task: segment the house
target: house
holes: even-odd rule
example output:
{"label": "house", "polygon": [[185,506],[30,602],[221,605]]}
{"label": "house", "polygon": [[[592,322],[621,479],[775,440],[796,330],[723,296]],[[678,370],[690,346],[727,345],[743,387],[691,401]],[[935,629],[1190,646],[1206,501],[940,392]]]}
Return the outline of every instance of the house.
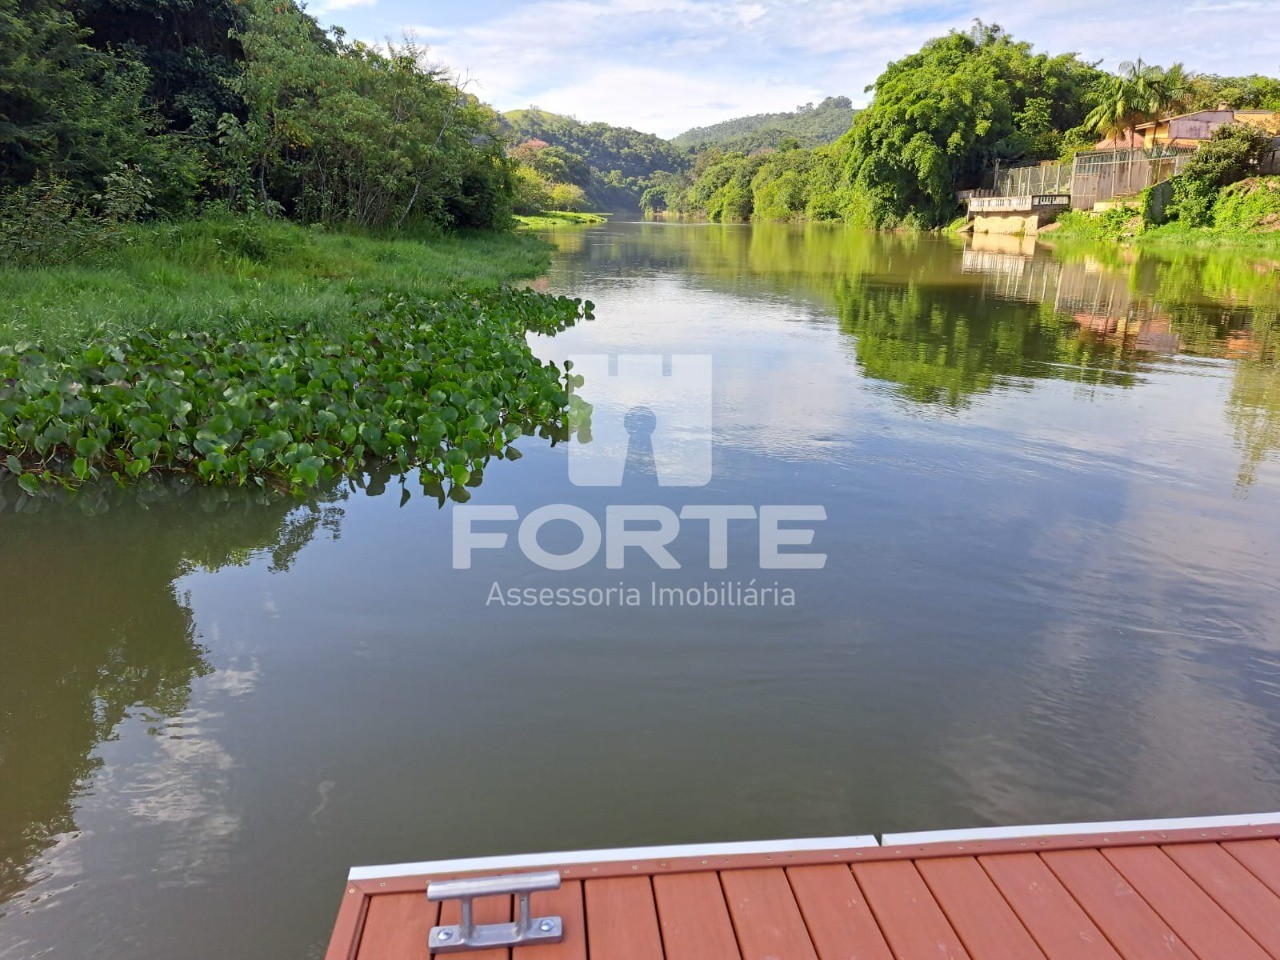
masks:
{"label": "house", "polygon": [[1128,130],[1100,141],[1092,148],[1097,151],[1134,150],[1144,148],[1144,140],[1140,134],[1132,130]]}
{"label": "house", "polygon": [[1216,109],[1202,110],[1176,116],[1168,117],[1136,125],[1135,132],[1142,137],[1144,148],[1149,149],[1159,146],[1195,147],[1209,139],[1217,128],[1225,124],[1238,123],[1266,126],[1271,119],[1277,116],[1276,111],[1259,109],[1239,110],[1220,104]]}

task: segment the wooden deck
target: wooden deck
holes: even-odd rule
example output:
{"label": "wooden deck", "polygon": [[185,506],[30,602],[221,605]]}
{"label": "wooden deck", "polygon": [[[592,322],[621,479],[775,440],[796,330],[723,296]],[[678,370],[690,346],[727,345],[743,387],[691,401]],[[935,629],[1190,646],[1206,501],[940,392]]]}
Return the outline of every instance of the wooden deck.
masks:
{"label": "wooden deck", "polygon": [[[533,894],[534,915],[559,914],[566,936],[561,944],[459,953],[481,960],[999,960],[1280,960],[1280,814],[1253,817],[948,832],[797,842],[562,854],[352,870],[326,960],[426,960],[429,928],[438,923],[457,923],[456,903],[440,908],[424,896],[427,880],[556,868],[563,878],[560,890]],[[479,923],[511,920],[511,897],[475,901]]]}

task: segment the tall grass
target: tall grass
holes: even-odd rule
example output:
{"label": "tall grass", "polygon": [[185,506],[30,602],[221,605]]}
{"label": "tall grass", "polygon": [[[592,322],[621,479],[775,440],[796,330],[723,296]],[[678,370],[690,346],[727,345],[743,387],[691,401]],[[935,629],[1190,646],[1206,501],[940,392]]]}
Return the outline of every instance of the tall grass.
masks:
{"label": "tall grass", "polygon": [[435,298],[452,292],[493,290],[512,278],[537,276],[548,264],[550,247],[531,236],[508,234],[442,235],[384,238],[311,229],[284,222],[215,216],[183,223],[142,225],[130,228],[119,243],[67,265],[38,268],[19,268],[0,264],[0,344],[27,341],[49,344],[73,342],[95,336],[124,336],[157,323],[169,329],[220,332],[294,328],[306,324],[339,327],[352,323],[358,307],[378,300],[388,291]]}

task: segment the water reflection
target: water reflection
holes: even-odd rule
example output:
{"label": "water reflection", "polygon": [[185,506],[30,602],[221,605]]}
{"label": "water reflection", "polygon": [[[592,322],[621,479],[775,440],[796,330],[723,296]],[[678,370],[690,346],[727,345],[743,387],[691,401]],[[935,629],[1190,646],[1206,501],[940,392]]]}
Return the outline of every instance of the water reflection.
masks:
{"label": "water reflection", "polygon": [[[0,588],[3,592],[5,624],[0,639],[0,904],[24,887],[31,863],[60,836],[75,832],[74,804],[79,791],[102,766],[96,751],[128,717],[142,717],[154,732],[165,732],[164,746],[176,765],[154,771],[154,784],[164,792],[142,790],[134,804],[137,815],[185,818],[193,811],[175,770],[191,759],[191,752],[214,750],[198,734],[199,717],[186,715],[193,683],[212,672],[191,612],[174,583],[194,570],[213,571],[266,555],[273,571],[286,571],[300,550],[322,531],[336,537],[341,510],[331,502],[302,505],[283,497],[252,496],[176,483],[129,489],[97,488],[74,504],[26,500],[11,490],[7,499],[24,507],[21,513],[0,512]],[[244,681],[233,674],[218,679],[223,686]],[[170,726],[179,717],[186,730]]]}
{"label": "water reflection", "polygon": [[[551,237],[566,253],[557,281],[573,290],[589,275],[597,286],[664,283],[671,277],[742,300],[771,296],[805,300],[838,318],[860,372],[913,401],[958,408],[994,391],[1028,388],[1034,380],[1063,380],[1088,386],[1135,387],[1150,364],[1179,355],[1238,360],[1228,415],[1241,452],[1240,484],[1247,488],[1259,463],[1280,451],[1280,417],[1274,391],[1280,335],[1280,263],[1245,253],[1037,242],[1035,237],[974,236],[965,240],[905,234],[875,235],[822,224],[772,226],[649,224],[610,229],[553,232]],[[686,290],[672,290],[670,296],[688,299]],[[663,339],[664,351],[682,347]]]}

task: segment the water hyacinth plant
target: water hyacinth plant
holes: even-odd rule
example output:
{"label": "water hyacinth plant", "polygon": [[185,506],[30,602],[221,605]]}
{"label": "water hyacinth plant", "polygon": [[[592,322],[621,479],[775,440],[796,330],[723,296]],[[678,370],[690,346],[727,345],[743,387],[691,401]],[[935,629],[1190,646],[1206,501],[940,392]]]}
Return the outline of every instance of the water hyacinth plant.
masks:
{"label": "water hyacinth plant", "polygon": [[593,304],[524,290],[507,290],[438,300],[415,300],[396,293],[359,317],[346,334],[313,330],[257,331],[240,340],[217,334],[148,329],[120,339],[73,347],[0,346],[0,477],[9,472],[28,495],[107,477],[121,483],[154,474],[184,473],[213,484],[275,486],[299,491],[381,461],[403,471],[418,467],[424,486],[464,500],[489,457],[518,457],[512,443],[522,435],[538,433],[554,439],[563,429],[568,400],[567,372],[536,359],[525,340],[526,332],[555,333],[592,314]]}

